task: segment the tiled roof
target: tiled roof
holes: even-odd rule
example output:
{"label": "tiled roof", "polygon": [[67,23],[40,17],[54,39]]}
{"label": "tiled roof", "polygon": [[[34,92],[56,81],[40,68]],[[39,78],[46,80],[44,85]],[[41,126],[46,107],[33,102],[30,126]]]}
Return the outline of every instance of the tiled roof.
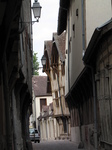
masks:
{"label": "tiled roof", "polygon": [[51,63],[51,57],[52,45],[52,40],[47,40],[49,41],[44,41],[44,51],[47,51],[48,56],[49,60],[49,63]]}
{"label": "tiled roof", "polygon": [[66,32],[64,32],[59,36],[58,37],[57,33],[53,33],[53,40],[55,41],[57,49],[59,53],[59,56],[62,62],[63,61],[65,60],[65,46],[66,36]]}
{"label": "tiled roof", "polygon": [[[70,2],[69,0],[60,0],[60,3],[58,17],[58,23],[57,32],[59,36],[64,30],[66,30],[67,18],[67,9],[69,8]],[[64,8],[64,9],[63,10],[63,8]]]}
{"label": "tiled roof", "polygon": [[52,94],[48,94],[47,91],[47,76],[36,76],[36,75],[32,77],[32,84],[35,96],[37,97],[42,96],[48,96]]}

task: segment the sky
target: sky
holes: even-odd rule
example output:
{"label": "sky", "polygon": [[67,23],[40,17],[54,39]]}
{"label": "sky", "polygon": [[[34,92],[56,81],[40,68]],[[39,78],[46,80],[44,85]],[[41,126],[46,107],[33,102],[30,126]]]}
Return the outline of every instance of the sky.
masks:
{"label": "sky", "polygon": [[[41,16],[38,23],[34,23],[33,26],[33,51],[39,54],[37,54],[37,55],[39,63],[40,68],[41,67],[42,66],[41,61],[42,56],[44,52],[44,41],[48,40],[52,40],[52,36],[53,32],[57,32],[58,15],[59,7],[59,0],[38,0],[38,1],[40,4],[42,8],[41,11]],[[39,75],[44,75],[46,74],[42,74],[42,70],[40,69],[39,70]]]}

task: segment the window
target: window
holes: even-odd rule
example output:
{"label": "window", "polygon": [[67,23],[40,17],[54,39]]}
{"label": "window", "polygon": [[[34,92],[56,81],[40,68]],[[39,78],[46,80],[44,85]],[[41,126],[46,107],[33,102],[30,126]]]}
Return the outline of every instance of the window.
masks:
{"label": "window", "polygon": [[75,39],[75,25],[74,23],[72,29],[73,27],[73,36]]}
{"label": "window", "polygon": [[62,75],[65,75],[65,67],[64,62],[61,66]]}
{"label": "window", "polygon": [[56,106],[58,107],[59,106],[58,93],[56,90],[55,94],[55,98]]}
{"label": "window", "polygon": [[47,93],[51,93],[51,83],[49,77],[47,79]]}
{"label": "window", "polygon": [[40,99],[40,112],[42,112],[42,107],[43,105],[47,105],[46,100],[47,99]]}

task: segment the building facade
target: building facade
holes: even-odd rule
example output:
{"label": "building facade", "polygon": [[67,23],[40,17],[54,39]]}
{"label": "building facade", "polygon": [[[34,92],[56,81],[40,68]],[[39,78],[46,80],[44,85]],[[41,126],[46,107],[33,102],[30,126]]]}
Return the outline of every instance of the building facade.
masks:
{"label": "building facade", "polygon": [[111,110],[112,108],[112,101],[111,96],[112,92],[111,89],[112,81],[111,83],[112,77],[112,73],[111,75],[112,70],[111,68],[112,60],[111,62],[112,54],[111,56],[112,46],[112,41],[111,43],[112,35],[111,37],[112,29],[112,20],[110,20],[103,25],[95,30],[95,31],[87,48],[85,55],[83,59],[86,65],[90,66],[92,70],[92,73],[94,77],[94,84],[96,85],[95,87],[96,95],[95,99],[96,103],[96,128],[97,126],[96,130],[98,138],[98,149],[104,150],[108,150],[112,149],[112,140],[111,142],[112,134],[112,127],[111,129],[112,123],[112,118],[111,120],[112,114]]}
{"label": "building facade", "polygon": [[46,58],[46,64],[43,69],[43,70],[49,77],[51,85],[52,94],[53,100],[54,118],[56,119],[55,126],[55,139],[58,139],[69,138],[70,132],[70,117],[68,107],[65,101],[65,64],[65,43],[65,37],[66,33],[64,32],[61,36],[57,36],[57,33],[53,33],[53,40],[51,41],[45,41],[44,46],[44,55]]}
{"label": "building facade", "polygon": [[41,114],[38,118],[40,125],[41,139],[42,140],[54,140],[55,138],[55,121],[56,121],[54,117],[53,108],[53,103],[51,103],[47,106],[43,105],[42,109],[42,113]]}
{"label": "building facade", "polygon": [[49,78],[46,76],[36,76],[34,75],[32,79],[33,100],[32,106],[33,110],[32,116],[30,118],[32,123],[32,127],[34,127],[38,129],[40,132],[40,125],[37,118],[41,115],[42,111],[42,107],[44,106],[48,106],[51,102],[52,104],[52,98],[51,89],[49,85]]}
{"label": "building facade", "polygon": [[32,73],[32,41],[31,37],[32,32],[32,28],[31,24],[26,25],[28,24],[22,23],[26,21],[31,21],[31,4],[30,0],[28,1],[16,1],[12,0],[14,1],[0,1],[0,54],[0,109],[0,149],[3,150],[20,150],[32,149],[31,142],[29,141],[28,118],[31,113],[31,109],[30,105],[32,101],[32,85],[31,81]]}
{"label": "building facade", "polygon": [[[109,0],[104,2],[95,0],[88,1],[86,0],[78,1],[80,0],[74,0],[68,1],[60,0],[59,16],[58,21],[58,35],[62,35],[61,34],[65,29],[67,33],[66,40],[66,49],[65,53],[66,57],[65,62],[65,98],[67,103],[69,107],[71,119],[71,140],[76,142],[79,147],[80,148],[84,148],[90,150],[98,149],[98,137],[100,133],[97,133],[97,120],[99,115],[97,111],[99,108],[95,98],[96,95],[95,90],[94,77],[90,66],[86,65],[83,59],[84,54],[85,56],[86,50],[87,48],[95,29],[103,24],[111,18],[111,1]],[[94,46],[96,44],[95,40],[94,42]],[[94,61],[94,57],[92,61],[90,62]]]}

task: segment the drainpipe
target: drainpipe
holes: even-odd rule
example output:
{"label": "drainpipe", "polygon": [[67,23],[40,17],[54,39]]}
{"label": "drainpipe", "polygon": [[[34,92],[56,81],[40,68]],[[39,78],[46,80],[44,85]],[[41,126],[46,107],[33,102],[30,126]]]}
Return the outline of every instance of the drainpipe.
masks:
{"label": "drainpipe", "polygon": [[[82,56],[84,56],[85,52],[85,38],[84,25],[84,0],[81,0],[81,4],[82,14],[82,50],[83,48]],[[78,105],[78,110],[80,123],[79,127],[80,131],[80,142],[78,146],[78,149],[83,148],[84,148],[84,146],[82,136],[82,123],[81,118],[80,109]]]}
{"label": "drainpipe", "polygon": [[83,52],[83,57],[85,53],[85,38],[84,25],[84,0],[81,1],[82,9],[82,40]]}
{"label": "drainpipe", "polygon": [[94,140],[95,146],[95,150],[98,150],[98,146],[97,137],[98,130],[97,132],[97,114],[96,110],[97,112],[96,103],[96,93],[95,82],[94,71],[93,67],[85,64],[85,66],[91,69],[92,78],[93,92],[94,108],[94,136],[95,142]]}
{"label": "drainpipe", "polygon": [[111,12],[112,10],[112,0],[111,1]]}
{"label": "drainpipe", "polygon": [[34,113],[35,117],[35,125],[34,123],[35,127],[36,128],[37,128],[36,123],[36,99],[34,95],[34,111],[35,115]]}
{"label": "drainpipe", "polygon": [[95,144],[95,150],[99,149],[98,148],[98,147],[97,144],[98,146],[97,141],[97,116],[96,109],[97,111],[96,104],[96,95],[95,82],[94,71],[92,67],[91,66],[92,77],[93,87],[93,91],[94,105],[94,130]]}
{"label": "drainpipe", "polygon": [[70,38],[69,31],[70,27],[69,26],[70,21],[69,20],[69,10],[68,13],[68,91],[70,91],[70,76],[69,71],[70,73],[69,66],[69,36]]}
{"label": "drainpipe", "polygon": [[7,145],[7,149],[12,150],[13,148],[11,147],[13,147],[12,143],[13,145],[12,137],[12,133],[11,120],[10,105],[10,97],[9,93],[8,78],[8,72],[7,63],[6,56],[6,52],[4,52],[3,63],[3,82],[4,86],[3,84],[4,92],[5,106],[5,117],[6,121],[5,119],[6,123],[6,137]]}
{"label": "drainpipe", "polygon": [[57,79],[59,92],[60,103],[61,107],[62,116],[64,117],[62,105],[61,97],[60,92],[60,88],[59,83],[58,72],[57,75]]}
{"label": "drainpipe", "polygon": [[82,122],[81,118],[80,107],[78,105],[78,110],[80,123],[79,127],[80,131],[80,142],[78,146],[78,149],[80,149],[84,148],[84,145],[82,139]]}

